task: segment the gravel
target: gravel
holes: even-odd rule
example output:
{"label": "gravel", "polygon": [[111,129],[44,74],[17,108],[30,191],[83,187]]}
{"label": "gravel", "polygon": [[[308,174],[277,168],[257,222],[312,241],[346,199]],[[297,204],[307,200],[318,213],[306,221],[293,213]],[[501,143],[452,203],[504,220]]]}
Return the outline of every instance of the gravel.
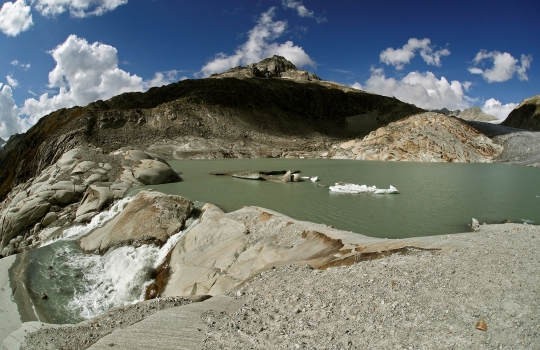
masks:
{"label": "gravel", "polygon": [[[455,240],[455,248],[442,252],[414,251],[406,255],[396,254],[386,258],[322,271],[296,266],[272,270],[263,273],[229,295],[245,300],[245,307],[232,315],[207,313],[202,317],[209,329],[204,349],[358,349],[439,349],[446,348],[469,349],[540,349],[540,312],[539,308],[540,286],[538,251],[540,243],[540,227],[508,224],[482,227],[479,233],[441,236],[441,240]],[[481,318],[488,325],[487,332],[475,328]]]}

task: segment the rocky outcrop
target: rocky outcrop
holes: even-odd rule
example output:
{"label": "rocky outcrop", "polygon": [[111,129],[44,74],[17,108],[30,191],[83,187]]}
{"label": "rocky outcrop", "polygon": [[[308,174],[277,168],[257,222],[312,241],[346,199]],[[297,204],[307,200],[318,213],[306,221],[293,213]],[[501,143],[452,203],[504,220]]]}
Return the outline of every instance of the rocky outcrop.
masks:
{"label": "rocky outcrop", "polygon": [[450,110],[446,108],[441,108],[443,109],[434,109],[429,111],[432,112],[433,112],[446,115],[447,116],[452,116],[457,117],[461,112],[462,111],[458,109],[456,110]]}
{"label": "rocky outcrop", "polygon": [[514,109],[502,123],[502,125],[511,127],[516,128],[524,129],[532,131],[540,131],[540,94],[535,96],[531,97],[524,100]]}
{"label": "rocky outcrop", "polygon": [[[5,256],[38,246],[40,241],[54,236],[53,231],[75,222],[86,222],[103,210],[109,207],[113,201],[122,198],[127,190],[133,186],[145,184],[157,184],[180,181],[180,176],[163,160],[139,150],[123,149],[107,154],[100,149],[85,147],[79,147],[64,153],[56,163],[44,169],[39,176],[15,187],[0,206],[0,256]],[[47,227],[47,235],[41,232]]]}
{"label": "rocky outcrop", "polygon": [[279,78],[290,79],[298,81],[305,81],[322,80],[314,74],[304,70],[298,70],[295,65],[281,56],[275,55],[273,57],[267,58],[257,63],[254,63],[244,67],[241,66],[233,68],[221,74],[211,74],[211,78],[262,78]]}
{"label": "rocky outcrop", "polygon": [[[317,269],[324,269],[334,266],[347,266],[356,262],[375,259],[392,253],[403,252],[410,248],[401,240],[384,240],[336,230],[324,225],[295,220],[282,214],[258,207],[246,207],[231,213],[225,213],[217,207],[206,203],[199,223],[183,236],[172,251],[169,262],[165,265],[169,268],[168,281],[162,293],[163,296],[183,295],[216,295],[226,292],[268,269],[290,265],[307,265]],[[422,247],[430,249],[430,244]]]}
{"label": "rocky outcrop", "polygon": [[193,209],[193,203],[183,197],[163,194],[164,193],[142,191],[113,219],[80,240],[80,245],[83,250],[104,252],[115,246],[131,244],[138,242],[153,242],[160,245],[166,242],[170,236],[182,230]]}
{"label": "rocky outcrop", "polygon": [[475,121],[488,122],[498,121],[499,120],[496,116],[490,115],[484,112],[478,106],[476,107],[468,108],[461,112],[456,115],[458,117],[465,120]]}
{"label": "rocky outcrop", "polygon": [[453,117],[448,117],[444,115],[430,112],[416,115],[400,121],[392,123],[371,133],[362,140],[352,140],[341,145],[342,149],[351,152],[351,158],[362,160],[382,160],[405,161],[438,162],[490,162],[502,152],[503,148],[495,144],[488,138],[465,123]]}

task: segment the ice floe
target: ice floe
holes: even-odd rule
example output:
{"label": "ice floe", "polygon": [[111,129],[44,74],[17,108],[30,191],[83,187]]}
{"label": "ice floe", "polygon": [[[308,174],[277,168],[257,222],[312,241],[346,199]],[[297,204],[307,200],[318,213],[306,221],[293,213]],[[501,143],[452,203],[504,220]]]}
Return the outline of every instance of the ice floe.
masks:
{"label": "ice floe", "polygon": [[375,186],[360,185],[347,183],[343,183],[339,182],[334,185],[329,187],[330,192],[339,193],[349,193],[353,194],[362,193],[387,194],[393,194],[398,193],[398,190],[393,186],[391,184],[389,189],[379,189]]}

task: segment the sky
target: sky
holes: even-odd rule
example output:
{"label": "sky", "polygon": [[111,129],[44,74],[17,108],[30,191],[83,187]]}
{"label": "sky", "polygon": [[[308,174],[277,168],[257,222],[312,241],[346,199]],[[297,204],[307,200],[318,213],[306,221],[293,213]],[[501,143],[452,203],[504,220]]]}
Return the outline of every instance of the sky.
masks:
{"label": "sky", "polygon": [[3,3],[0,12],[0,138],[7,140],[12,134],[24,132],[42,117],[60,108],[85,105],[99,99],[104,100],[124,92],[140,91],[185,79],[200,79],[236,66],[256,62],[276,54],[286,57],[299,68],[311,71],[323,79],[388,96],[392,96],[426,109],[462,109],[478,106],[485,112],[502,119],[525,98],[540,94],[540,25],[537,17],[540,12],[540,0],[415,1],[301,0],[181,0],[12,0]]}

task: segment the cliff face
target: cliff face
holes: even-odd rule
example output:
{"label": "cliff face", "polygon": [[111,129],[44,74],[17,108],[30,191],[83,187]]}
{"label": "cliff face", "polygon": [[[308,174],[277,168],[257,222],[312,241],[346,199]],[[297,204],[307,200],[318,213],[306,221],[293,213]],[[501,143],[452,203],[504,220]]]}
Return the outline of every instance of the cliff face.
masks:
{"label": "cliff face", "polygon": [[[303,147],[307,141],[323,145],[330,140],[345,140],[367,134],[377,127],[370,127],[362,131],[351,131],[347,126],[347,116],[358,116],[365,119],[374,118],[379,126],[417,113],[421,109],[395,99],[364,92],[330,82],[276,78],[250,78],[242,79],[223,77],[219,79],[188,80],[157,88],[153,88],[144,93],[127,93],[114,97],[107,101],[97,101],[86,106],[58,110],[43,118],[25,134],[10,138],[0,156],[0,200],[13,186],[26,181],[57,160],[63,153],[81,145],[99,147],[106,153],[125,146],[146,149],[157,142],[168,142],[180,138],[193,138],[226,144],[238,143],[248,150],[252,147],[280,147],[290,150]],[[294,72],[286,64],[284,69],[278,59],[277,63],[268,60],[263,66],[266,72]],[[162,156],[172,156],[169,152]],[[225,154],[234,157],[238,155]]]}
{"label": "cliff face", "polygon": [[524,129],[532,131],[540,131],[540,95],[538,95],[528,98],[522,101],[519,106],[514,109],[502,123],[502,125],[517,128]]}
{"label": "cliff face", "polygon": [[434,162],[490,162],[502,152],[503,148],[493,143],[490,139],[460,120],[440,114],[429,112],[410,117],[390,124],[372,132],[362,140],[354,140],[342,144],[340,148],[351,151],[355,159],[364,160],[384,160]]}

